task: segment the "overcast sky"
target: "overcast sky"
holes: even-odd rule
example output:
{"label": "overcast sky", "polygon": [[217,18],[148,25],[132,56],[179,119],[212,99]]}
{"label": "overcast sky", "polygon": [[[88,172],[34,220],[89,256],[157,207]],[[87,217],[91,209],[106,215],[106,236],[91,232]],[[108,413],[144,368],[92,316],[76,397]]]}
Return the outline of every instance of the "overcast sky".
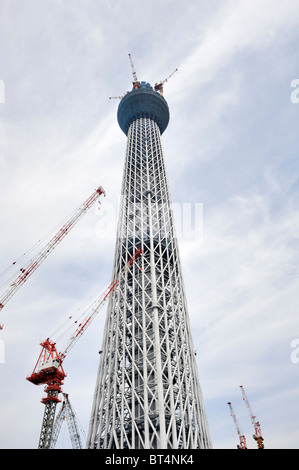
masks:
{"label": "overcast sky", "polygon": [[[138,0],[0,0],[0,215],[1,219],[0,260],[1,284],[7,280],[9,266],[85,200],[101,184],[107,192],[99,212],[97,203],[2,310],[1,318],[4,328],[1,332],[0,448],[37,448],[44,407],[40,402],[44,388],[34,386],[24,379],[32,372],[40,350],[39,343],[99,289],[104,288],[111,279],[126,140],[116,121],[118,100],[108,100],[131,89],[132,75],[127,53],[132,54],[138,78],[153,84],[166,77],[176,68],[180,69],[165,86],[165,96],[170,108],[170,123],[162,138],[173,204],[191,203],[203,209],[202,228],[190,235],[178,228],[180,253],[201,385],[214,448],[235,448],[239,440],[226,402],[231,401],[249,448],[257,447],[252,438],[253,429],[238,385],[244,385],[254,413],[260,422],[266,448],[298,448],[299,383],[299,355],[295,348],[299,346],[298,211],[298,137],[299,95],[294,87],[299,76],[299,5],[297,0]],[[65,360],[66,378],[64,388],[87,434],[105,317],[103,310]],[[66,432],[62,432],[59,447],[72,447]]]}

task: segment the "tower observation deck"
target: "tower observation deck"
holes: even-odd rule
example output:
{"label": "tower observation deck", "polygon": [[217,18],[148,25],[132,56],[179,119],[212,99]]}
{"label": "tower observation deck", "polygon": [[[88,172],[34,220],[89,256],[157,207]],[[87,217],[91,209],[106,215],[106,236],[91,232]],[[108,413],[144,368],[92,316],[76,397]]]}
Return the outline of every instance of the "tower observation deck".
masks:
{"label": "tower observation deck", "polygon": [[[126,158],[122,184],[122,193],[112,278],[119,278],[119,287],[112,295],[109,302],[87,441],[87,448],[116,449],[195,449],[211,447],[208,427],[200,385],[192,340],[178,249],[174,228],[170,194],[161,143],[161,136],[169,122],[169,110],[166,100],[146,82],[141,82],[139,87],[126,94],[120,102],[117,115],[119,126],[127,136]],[[122,270],[134,252],[141,247],[143,254],[130,270]]]}
{"label": "tower observation deck", "polygon": [[165,130],[169,122],[169,109],[166,100],[159,93],[154,91],[150,84],[145,82],[141,82],[140,87],[136,90],[134,89],[129,93],[124,96],[120,103],[117,116],[119,125],[125,134],[127,135],[131,123],[138,118],[148,118],[156,122],[160,130],[161,135]]}

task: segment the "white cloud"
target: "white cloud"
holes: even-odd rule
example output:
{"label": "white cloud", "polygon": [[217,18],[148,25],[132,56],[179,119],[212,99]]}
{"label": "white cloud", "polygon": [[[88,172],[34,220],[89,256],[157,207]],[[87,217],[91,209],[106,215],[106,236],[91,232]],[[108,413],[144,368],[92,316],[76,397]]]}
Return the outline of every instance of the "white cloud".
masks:
{"label": "white cloud", "polygon": [[[298,107],[290,102],[290,84],[297,74],[296,48],[299,7],[294,1],[258,1],[164,2],[127,2],[88,2],[84,8],[77,2],[27,2],[22,6],[13,0],[5,3],[0,39],[6,99],[0,106],[1,128],[1,261],[3,269],[42,235],[63,219],[101,183],[108,195],[103,202],[103,230],[106,222],[104,206],[118,209],[126,140],[116,122],[117,101],[109,102],[107,96],[120,94],[131,86],[131,72],[127,54],[132,53],[138,76],[154,82],[178,67],[180,72],[168,82],[165,95],[171,109],[171,121],[163,139],[173,201],[204,203],[204,240],[179,240],[192,328],[214,447],[235,447],[236,438],[226,404],[240,383],[247,384],[254,407],[263,425],[269,446],[297,447],[295,397],[297,368],[290,360],[290,343],[298,334],[298,254],[298,208],[296,127]],[[41,340],[98,288],[110,280],[115,240],[112,236],[100,238],[100,218],[92,209],[10,303],[4,319],[5,364],[0,364],[3,383],[10,385],[1,389],[1,447],[35,448],[38,441],[43,409],[39,402],[44,392],[24,380],[34,365]],[[81,420],[88,425],[104,317],[104,312],[73,352],[67,364],[68,376],[65,387]],[[278,426],[273,420],[273,410],[281,409],[283,405]],[[244,415],[240,414],[244,430],[250,436]],[[278,439],[281,428],[286,439]]]}
{"label": "white cloud", "polygon": [[[295,337],[299,328],[298,317],[298,214],[291,198],[285,198],[286,188],[292,186],[266,172],[263,193],[252,192],[246,195],[235,195],[215,210],[204,210],[204,242],[198,250],[194,250],[195,243],[185,242],[180,243],[192,329],[199,356],[199,365],[201,376],[204,381],[208,405],[222,400],[224,407],[234,393],[234,389],[244,381],[262,397],[266,396],[273,409],[280,406],[281,396],[275,396],[274,390],[279,390],[281,394],[288,394],[287,389],[295,384],[295,369],[290,360],[290,340]],[[217,446],[219,439],[217,427],[218,418],[211,409],[212,427]],[[282,446],[276,435],[268,435],[268,447]],[[263,424],[267,428],[267,412],[261,405],[259,414],[263,416]],[[296,447],[296,440],[294,436],[289,439],[289,447]],[[286,419],[291,420],[291,414],[285,409]],[[291,427],[286,424],[287,434],[291,436]],[[228,424],[224,421],[221,435]],[[279,213],[274,209],[279,204]],[[271,434],[270,429],[265,429],[267,434]]]}
{"label": "white cloud", "polygon": [[[179,84],[176,83],[177,95],[181,98],[186,96],[195,87],[200,86],[217,79],[217,75],[220,69],[229,67],[231,61],[244,54],[249,50],[260,52],[264,49],[274,47],[276,43],[284,40],[278,36],[284,33],[290,28],[296,27],[299,14],[299,7],[295,2],[291,1],[280,2],[273,7],[271,0],[254,1],[250,0],[239,2],[233,0],[224,3],[217,11],[214,18],[205,29],[205,34],[200,39],[200,43],[195,45],[194,50],[188,55],[180,67]],[[169,87],[173,87],[170,82]]]}

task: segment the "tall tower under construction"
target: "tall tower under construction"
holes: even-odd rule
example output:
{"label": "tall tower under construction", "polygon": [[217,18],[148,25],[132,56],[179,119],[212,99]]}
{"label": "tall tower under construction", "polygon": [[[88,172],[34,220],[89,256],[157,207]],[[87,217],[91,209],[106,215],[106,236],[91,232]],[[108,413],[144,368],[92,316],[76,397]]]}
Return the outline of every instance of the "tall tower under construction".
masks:
{"label": "tall tower under construction", "polygon": [[[114,449],[195,449],[211,447],[208,427],[200,385],[192,340],[170,198],[170,194],[161,142],[161,136],[169,123],[169,109],[160,86],[153,87],[148,83],[134,81],[132,90],[120,100],[117,116],[120,128],[127,136],[127,145],[122,187],[122,193],[112,279],[119,279],[119,284],[109,301],[87,441],[87,448]],[[142,256],[128,269],[123,269],[137,250],[142,250]]]}

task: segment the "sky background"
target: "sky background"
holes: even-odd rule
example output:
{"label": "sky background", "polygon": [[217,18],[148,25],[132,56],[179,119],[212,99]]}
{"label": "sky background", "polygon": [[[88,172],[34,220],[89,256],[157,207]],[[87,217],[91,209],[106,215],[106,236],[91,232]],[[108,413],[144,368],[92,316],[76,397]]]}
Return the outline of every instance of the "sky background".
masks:
{"label": "sky background", "polygon": [[[298,212],[299,192],[298,143],[299,93],[290,84],[299,77],[299,3],[295,0],[156,0],[42,0],[0,0],[0,169],[0,214],[1,220],[0,255],[1,284],[7,280],[9,266],[83,202],[101,184],[107,192],[101,210],[95,205],[8,303],[0,315],[5,328],[1,331],[0,448],[37,448],[44,408],[40,401],[44,395],[43,388],[34,386],[25,379],[32,372],[40,351],[39,343],[46,338],[72,313],[97,291],[105,288],[111,278],[126,140],[117,123],[118,100],[108,100],[131,89],[132,75],[127,53],[132,54],[138,78],[153,84],[166,77],[176,68],[180,69],[165,86],[164,95],[169,105],[171,118],[162,140],[173,204],[196,203],[203,208],[202,229],[191,235],[180,233],[179,246],[197,361],[213,447],[217,449],[234,449],[239,442],[227,403],[231,401],[249,448],[255,448],[252,425],[239,388],[243,384],[254,413],[260,422],[266,448],[299,449],[299,354],[296,349],[299,345]],[[87,434],[106,311],[102,311],[63,363],[68,376],[64,386],[82,426]],[[72,447],[65,429],[56,447]]]}

